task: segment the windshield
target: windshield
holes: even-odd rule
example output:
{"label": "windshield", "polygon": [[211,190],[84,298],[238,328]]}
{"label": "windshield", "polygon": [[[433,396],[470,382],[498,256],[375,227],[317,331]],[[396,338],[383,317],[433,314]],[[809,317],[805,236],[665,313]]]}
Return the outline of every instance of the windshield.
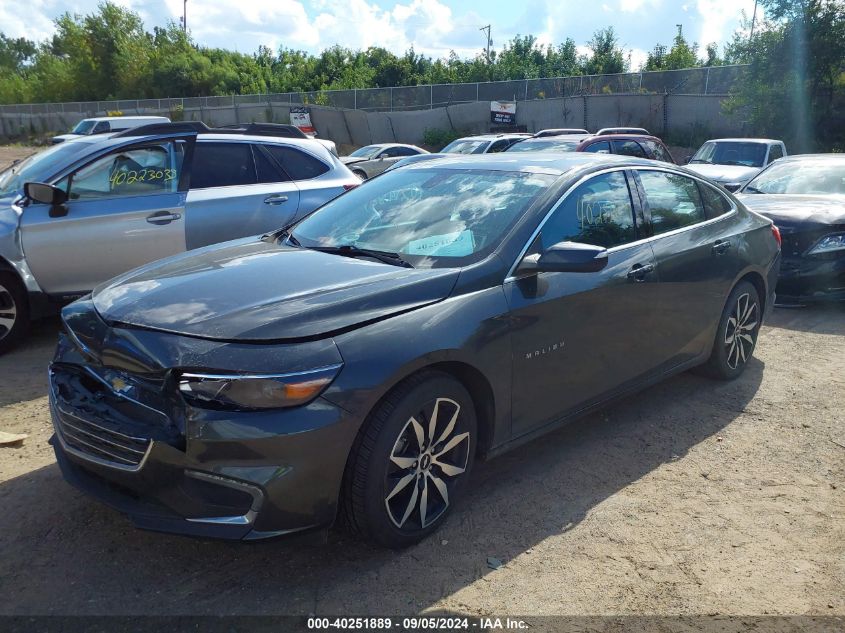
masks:
{"label": "windshield", "polygon": [[375,145],[371,145],[360,148],[348,155],[349,157],[362,158],[370,158],[374,156],[381,148],[381,146]]}
{"label": "windshield", "polygon": [[73,129],[71,133],[74,134],[85,135],[89,134],[95,125],[97,121],[86,119],[84,119],[77,124]]}
{"label": "windshield", "polygon": [[764,143],[735,141],[727,141],[723,142],[707,142],[699,149],[689,163],[719,164],[724,165],[736,165],[752,167],[763,167],[768,145]]}
{"label": "windshield", "polygon": [[743,189],[743,193],[782,194],[798,194],[845,195],[845,161],[839,160],[834,162],[810,161],[799,165],[794,162],[780,162],[776,163],[750,181]]}
{"label": "windshield", "polygon": [[508,152],[528,152],[532,151],[559,152],[564,152],[575,151],[580,141],[545,140],[541,141],[535,141],[531,141],[517,142],[506,150]]}
{"label": "windshield", "polygon": [[483,152],[489,144],[489,141],[477,140],[471,140],[459,139],[447,145],[441,152],[444,153],[470,154]]}
{"label": "windshield", "polygon": [[77,153],[88,144],[75,142],[57,145],[29,157],[0,173],[0,196],[7,195],[18,192],[22,192],[24,183],[32,180],[39,181],[53,175],[66,161],[69,157]]}
{"label": "windshield", "polygon": [[320,248],[345,246],[396,253],[416,267],[425,268],[463,266],[487,256],[501,241],[507,232],[528,208],[554,181],[555,177],[544,174],[469,169],[419,168],[411,167],[390,172],[331,201],[298,224],[291,234],[304,247]]}

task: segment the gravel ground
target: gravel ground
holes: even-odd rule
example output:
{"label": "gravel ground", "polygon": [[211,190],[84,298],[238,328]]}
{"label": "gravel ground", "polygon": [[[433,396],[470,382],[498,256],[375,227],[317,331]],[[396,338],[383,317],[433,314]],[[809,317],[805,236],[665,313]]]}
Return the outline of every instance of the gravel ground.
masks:
{"label": "gravel ground", "polygon": [[[722,384],[686,373],[477,468],[465,502],[434,537],[401,553],[375,549],[332,531],[326,544],[285,541],[245,544],[197,540],[137,531],[124,517],[75,491],[62,480],[47,442],[51,432],[46,399],[46,371],[58,329],[56,320],[38,323],[31,341],[0,359],[0,430],[30,434],[22,446],[0,448],[0,614],[405,614],[436,610],[476,615],[491,614],[790,614],[845,615],[845,305],[776,310],[761,333],[756,356],[741,379]],[[26,155],[26,148],[3,148],[0,165],[15,152]],[[488,556],[504,563],[496,570],[488,568]]]}
{"label": "gravel ground", "polygon": [[[72,489],[61,479],[50,448],[45,373],[59,325],[54,320],[37,324],[32,341],[0,359],[0,430],[30,434],[19,448],[0,448],[0,614],[407,614],[429,610],[479,614],[845,614],[845,431],[842,414],[845,388],[845,308],[777,309],[762,331],[756,356],[743,377],[732,383],[718,383],[686,373],[477,468],[463,505],[434,537],[402,553],[377,550],[332,531],[326,544],[281,541],[240,545],[136,531],[124,517]],[[488,569],[488,556],[503,561],[501,569]]]}

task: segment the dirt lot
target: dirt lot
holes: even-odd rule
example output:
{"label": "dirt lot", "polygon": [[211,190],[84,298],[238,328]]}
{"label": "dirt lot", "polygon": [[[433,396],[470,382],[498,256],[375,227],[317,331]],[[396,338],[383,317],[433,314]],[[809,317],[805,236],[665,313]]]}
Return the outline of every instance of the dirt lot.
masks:
{"label": "dirt lot", "polygon": [[[409,614],[432,609],[473,614],[845,614],[845,430],[841,408],[845,400],[845,312],[843,308],[778,309],[762,332],[756,357],[741,380],[725,384],[685,374],[477,468],[468,499],[435,537],[403,553],[377,550],[332,532],[326,545],[278,541],[248,545],[189,539],[134,530],[124,517],[77,492],[62,481],[47,442],[51,432],[45,395],[46,371],[58,327],[54,320],[37,325],[33,341],[0,360],[0,429],[30,434],[21,448],[0,448],[0,614]],[[486,564],[491,555],[505,564],[493,571]]]}
{"label": "dirt lot", "polygon": [[14,145],[12,146],[0,146],[0,170],[4,169],[8,166],[15,160],[24,158],[35,152],[40,150],[42,148],[19,145]]}
{"label": "dirt lot", "polygon": [[[476,469],[469,497],[435,537],[403,553],[376,550],[333,532],[326,546],[278,541],[249,545],[197,540],[136,531],[124,517],[76,492],[62,481],[47,442],[51,432],[46,403],[46,370],[58,328],[55,320],[37,324],[32,341],[0,360],[0,430],[29,433],[22,447],[0,449],[0,614],[408,614],[428,610],[481,614],[845,614],[845,307],[819,307],[776,311],[762,332],[756,357],[740,381],[724,384],[685,374]],[[31,151],[25,147],[0,149],[0,166]],[[504,567],[489,570],[487,557],[500,558]]]}

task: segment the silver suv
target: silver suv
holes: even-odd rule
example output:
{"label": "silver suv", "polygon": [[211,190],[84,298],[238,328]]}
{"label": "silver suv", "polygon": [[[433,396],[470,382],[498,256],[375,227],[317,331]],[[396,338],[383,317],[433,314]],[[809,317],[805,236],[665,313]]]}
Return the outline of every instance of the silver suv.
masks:
{"label": "silver suv", "polygon": [[55,311],[57,307],[86,293],[102,282],[148,262],[223,241],[260,234],[290,224],[360,182],[320,141],[291,137],[288,126],[257,124],[237,129],[211,129],[199,122],[149,125],[108,136],[83,137],[42,151],[0,173],[0,354],[25,335],[29,320]]}

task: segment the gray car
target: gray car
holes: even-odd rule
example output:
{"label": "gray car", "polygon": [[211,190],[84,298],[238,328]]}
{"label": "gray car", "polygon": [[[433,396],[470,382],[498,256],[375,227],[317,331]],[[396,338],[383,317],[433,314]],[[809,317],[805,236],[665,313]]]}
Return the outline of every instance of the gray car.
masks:
{"label": "gray car", "polygon": [[349,167],[353,173],[363,180],[379,175],[398,161],[410,156],[427,155],[429,151],[413,145],[394,143],[385,143],[365,146],[340,159],[343,163]]}
{"label": "gray car", "polygon": [[25,335],[29,319],[44,315],[117,275],[157,259],[228,240],[263,233],[291,223],[360,182],[337,158],[316,140],[269,136],[265,126],[251,134],[233,130],[185,131],[189,126],[181,124],[155,125],[155,133],[143,134],[144,128],[115,135],[85,137],[49,148],[0,173],[0,353]]}

